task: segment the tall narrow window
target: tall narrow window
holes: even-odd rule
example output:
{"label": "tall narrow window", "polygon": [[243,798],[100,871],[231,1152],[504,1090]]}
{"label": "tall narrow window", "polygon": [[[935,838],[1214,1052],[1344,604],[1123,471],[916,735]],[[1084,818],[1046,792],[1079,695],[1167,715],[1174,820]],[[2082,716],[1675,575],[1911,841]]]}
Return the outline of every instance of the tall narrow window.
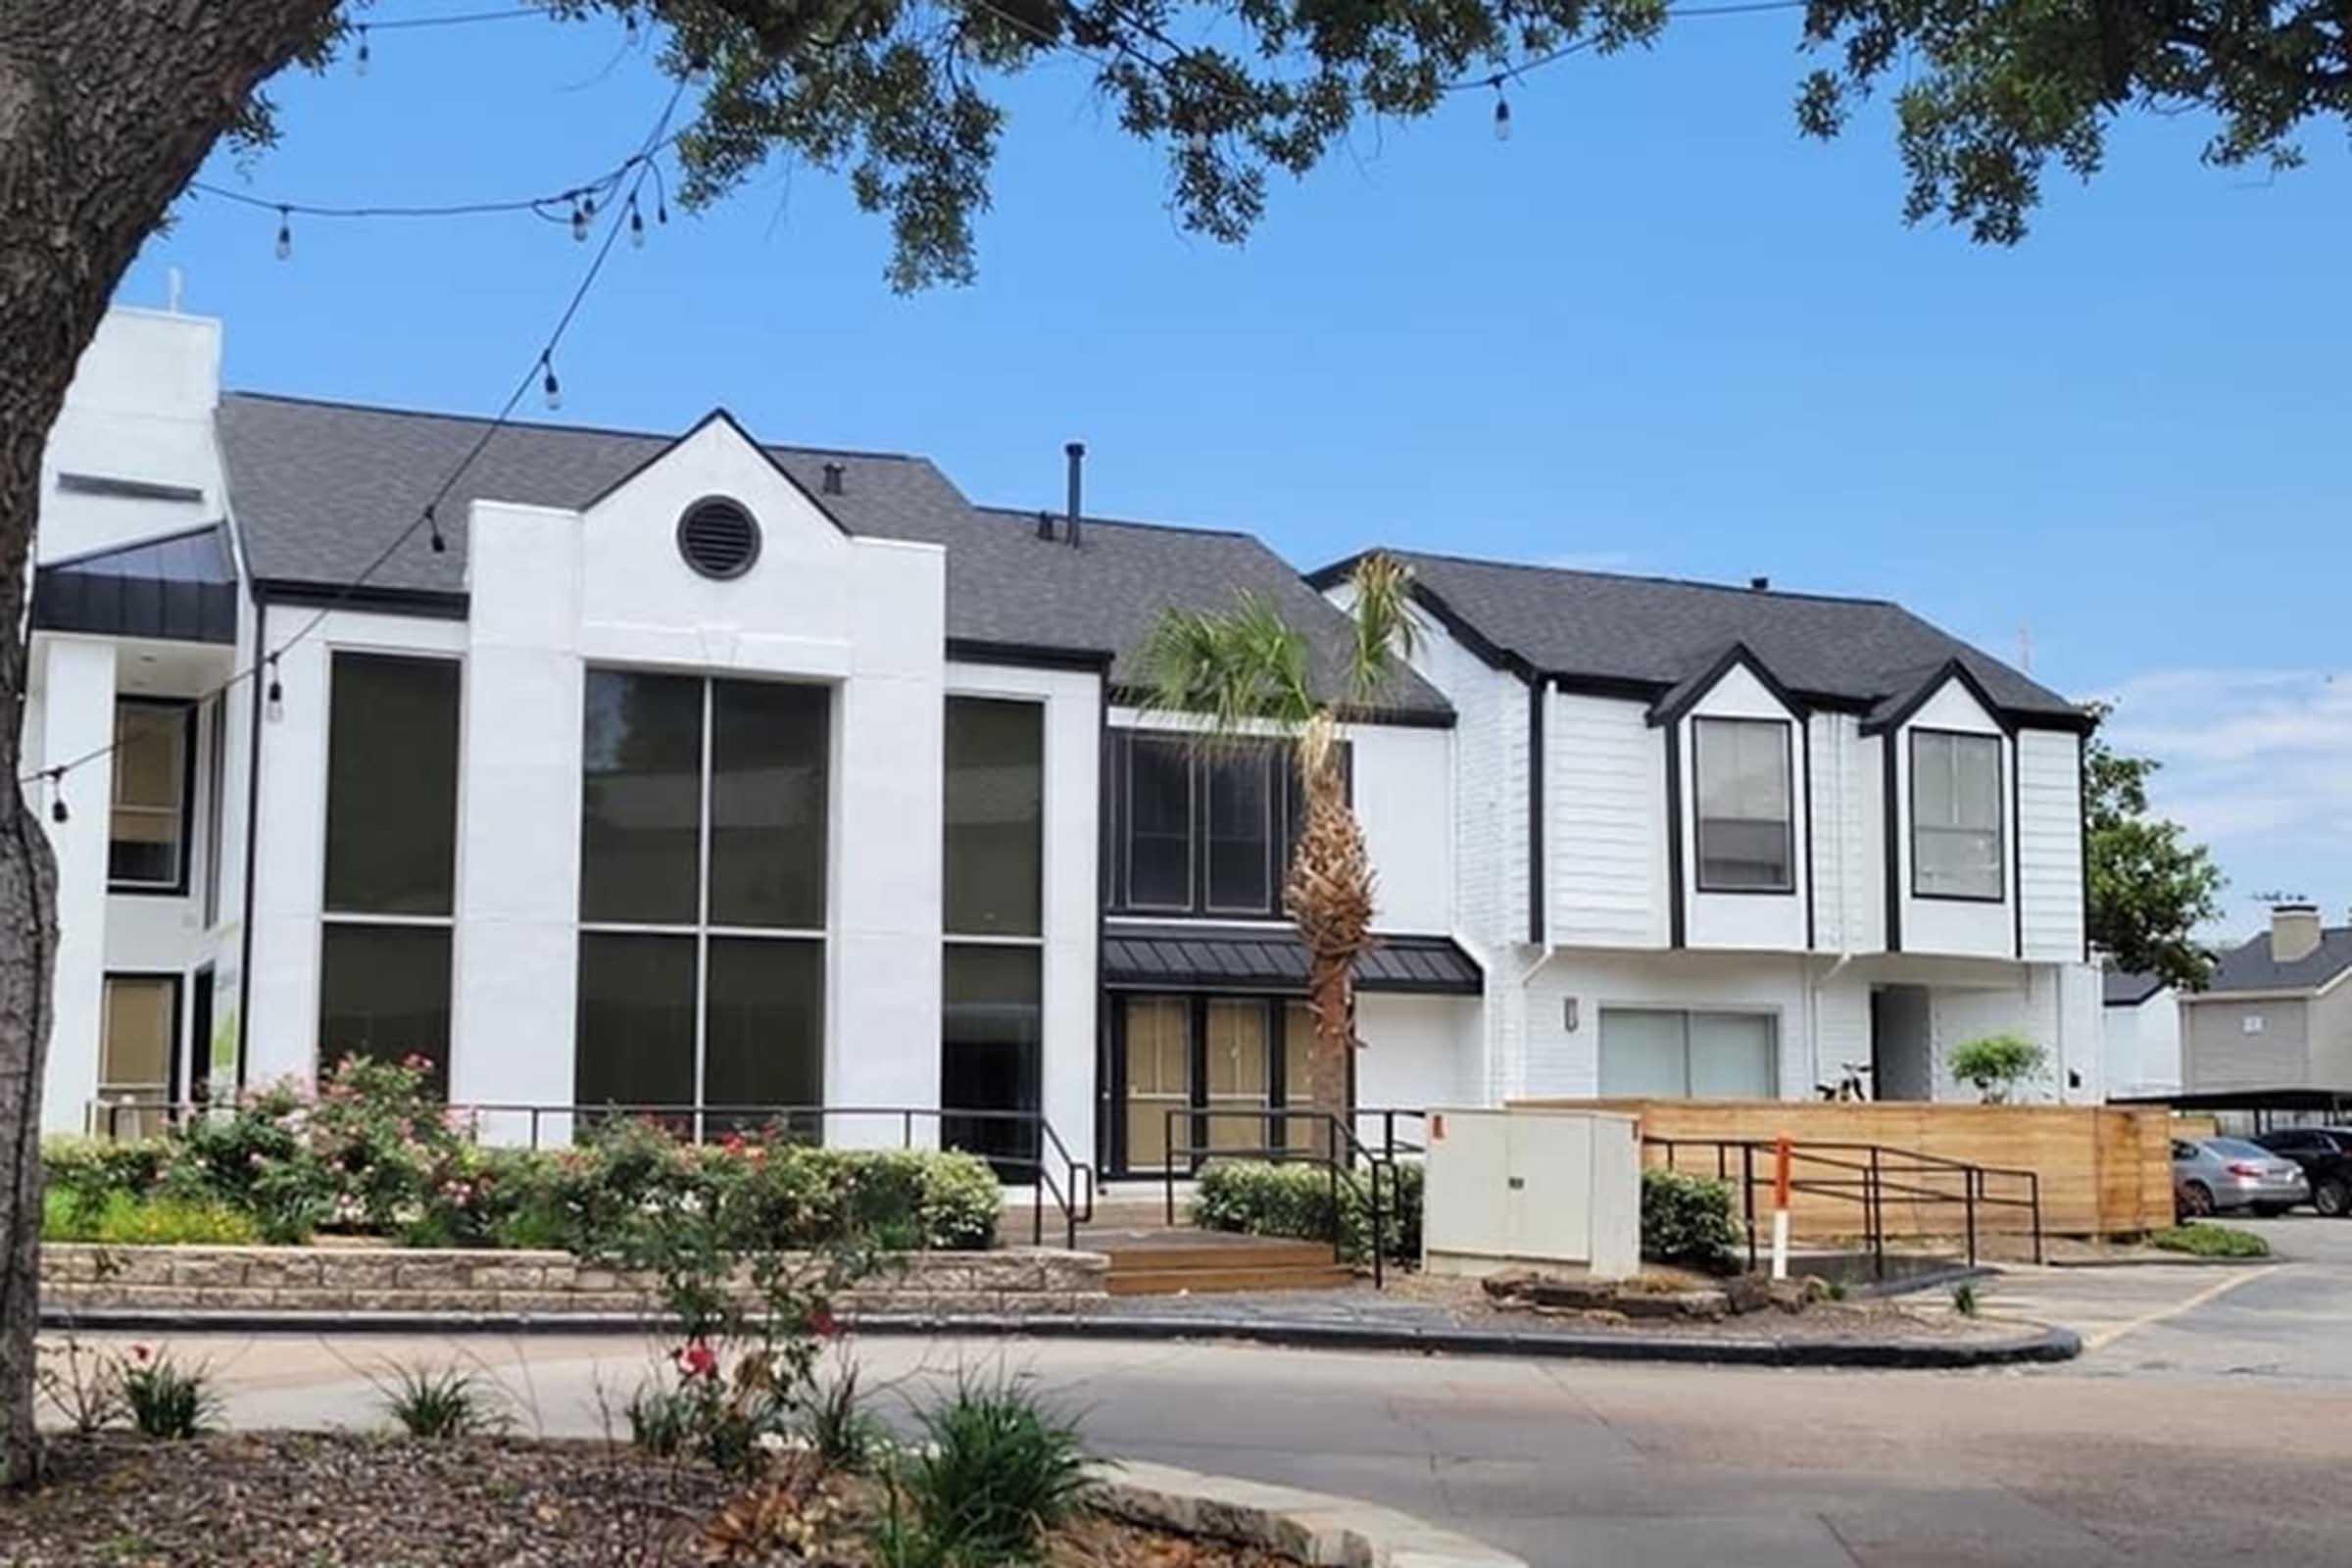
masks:
{"label": "tall narrow window", "polygon": [[190,709],[186,704],[125,701],[117,704],[114,730],[115,746],[109,847],[109,886],[116,891],[184,894],[188,884]]}
{"label": "tall narrow window", "polygon": [[223,866],[227,744],[227,697],[218,695],[209,706],[210,717],[203,746],[205,767],[203,856],[205,867],[203,885],[203,923],[208,929],[219,924]]}
{"label": "tall narrow window", "polygon": [[831,693],[814,685],[708,679],[601,668],[588,673],[584,699],[580,972],[574,1097],[582,1105],[737,1107],[701,1124],[706,1133],[757,1126],[784,1107],[822,1103]]}
{"label": "tall narrow window", "polygon": [[320,974],[319,1065],[325,1070],[346,1054],[427,1058],[435,1090],[445,1092],[448,1068],[458,775],[460,667],[454,661],[342,652],[332,656],[328,732],[326,842]]}
{"label": "tall narrow window", "polygon": [[943,1144],[987,1155],[1007,1180],[1031,1176],[1041,1139],[1034,1119],[1042,1108],[1044,704],[954,696],[946,704],[944,961],[940,1094]]}
{"label": "tall narrow window", "polygon": [[105,1137],[135,1138],[161,1132],[167,1119],[161,1104],[173,1095],[175,1040],[179,1025],[179,981],[176,976],[117,974],[104,977],[97,1111],[91,1131]]}
{"label": "tall narrow window", "polygon": [[1782,720],[1700,717],[1693,724],[1696,781],[1697,888],[1702,892],[1790,892],[1794,890],[1790,725]]}
{"label": "tall narrow window", "polygon": [[1211,756],[1205,759],[1207,858],[1206,906],[1211,911],[1263,914],[1271,905],[1273,872],[1269,851],[1274,838],[1270,783],[1271,756],[1268,749],[1254,747],[1239,754]]}
{"label": "tall narrow window", "polygon": [[1130,747],[1127,814],[1128,902],[1139,908],[1185,909],[1193,905],[1192,838],[1194,760],[1187,742],[1137,737]]}
{"label": "tall narrow window", "polygon": [[1912,876],[1914,895],[1921,897],[1999,902],[2004,890],[2000,739],[1995,736],[1920,729],[1911,733]]}

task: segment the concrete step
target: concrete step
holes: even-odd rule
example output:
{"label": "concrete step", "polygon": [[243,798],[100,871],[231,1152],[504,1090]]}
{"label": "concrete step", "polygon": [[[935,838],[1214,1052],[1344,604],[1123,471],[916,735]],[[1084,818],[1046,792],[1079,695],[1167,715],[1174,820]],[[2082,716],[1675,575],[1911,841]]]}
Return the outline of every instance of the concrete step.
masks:
{"label": "concrete step", "polygon": [[1200,1267],[1114,1269],[1106,1281],[1106,1293],[1115,1297],[1298,1290],[1328,1290],[1348,1287],[1355,1281],[1351,1270],[1325,1262],[1319,1269],[1291,1266],[1204,1268]]}

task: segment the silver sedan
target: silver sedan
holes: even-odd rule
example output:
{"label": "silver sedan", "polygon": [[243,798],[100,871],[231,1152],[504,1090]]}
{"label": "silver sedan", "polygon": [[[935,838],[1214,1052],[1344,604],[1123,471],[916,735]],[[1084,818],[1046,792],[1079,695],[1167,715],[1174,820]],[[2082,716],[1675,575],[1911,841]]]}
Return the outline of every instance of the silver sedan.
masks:
{"label": "silver sedan", "polygon": [[2268,1214],[2312,1201],[2308,1178],[2299,1165],[2250,1142],[2226,1137],[2189,1142],[2176,1140],[2173,1147],[2176,1205],[2183,1216],[2246,1209]]}

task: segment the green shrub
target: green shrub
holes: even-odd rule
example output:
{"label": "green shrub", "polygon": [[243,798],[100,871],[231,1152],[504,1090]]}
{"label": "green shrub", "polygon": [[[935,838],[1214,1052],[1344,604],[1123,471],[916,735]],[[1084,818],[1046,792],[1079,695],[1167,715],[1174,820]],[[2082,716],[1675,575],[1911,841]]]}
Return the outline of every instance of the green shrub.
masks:
{"label": "green shrub", "polygon": [[2000,1034],[1973,1040],[1955,1049],[1947,1063],[1954,1080],[1976,1088],[1986,1104],[2005,1102],[2019,1083],[2041,1072],[2047,1060],[2047,1053],[2031,1039],[2015,1034]]}
{"label": "green shrub", "polygon": [[1743,1234],[1733,1217],[1733,1191],[1726,1183],[1671,1170],[1652,1169],[1642,1172],[1641,1213],[1641,1249],[1643,1258],[1672,1265],[1718,1271],[1729,1269]]}
{"label": "green shrub", "polygon": [[52,1189],[44,1197],[43,1239],[50,1242],[118,1245],[251,1245],[260,1240],[260,1230],[250,1215],[215,1199],[190,1200],[160,1196],[139,1199],[126,1192],[110,1192],[92,1207],[78,1193]]}
{"label": "green shrub", "polygon": [[[1251,1235],[1322,1241],[1334,1240],[1333,1186],[1330,1168],[1315,1163],[1212,1160],[1200,1172],[1192,1210],[1194,1222],[1201,1228]],[[1421,1250],[1423,1169],[1418,1163],[1400,1163],[1382,1172],[1383,1230],[1389,1259],[1417,1264]],[[1370,1261],[1370,1169],[1360,1167],[1353,1182],[1340,1182],[1338,1219],[1342,1255],[1358,1264]]]}
{"label": "green shrub", "polygon": [[[893,1508],[882,1541],[885,1562],[908,1568],[921,1563],[989,1565],[1036,1562],[1044,1535],[1070,1516],[1087,1485],[1087,1461],[1074,1425],[1048,1411],[1017,1382],[1009,1379],[984,1384],[961,1378],[953,1396],[920,1412],[925,1442],[892,1477]],[[899,1519],[896,1500],[902,1492],[913,1514],[911,1521]]]}
{"label": "green shrub", "polygon": [[2191,1223],[2152,1234],[2148,1239],[2149,1245],[2159,1249],[2204,1257],[2238,1258],[2260,1258],[2270,1255],[2271,1248],[2263,1237],[2247,1231],[2211,1223]]}
{"label": "green shrub", "polygon": [[436,1370],[428,1368],[395,1368],[393,1384],[380,1388],[383,1405],[408,1437],[425,1441],[445,1441],[502,1433],[511,1422],[474,1374],[454,1368]]}
{"label": "green shrub", "polygon": [[220,1409],[219,1397],[211,1391],[209,1367],[182,1368],[167,1353],[137,1344],[118,1365],[120,1386],[135,1431],[152,1440],[179,1441],[197,1438],[214,1426]]}

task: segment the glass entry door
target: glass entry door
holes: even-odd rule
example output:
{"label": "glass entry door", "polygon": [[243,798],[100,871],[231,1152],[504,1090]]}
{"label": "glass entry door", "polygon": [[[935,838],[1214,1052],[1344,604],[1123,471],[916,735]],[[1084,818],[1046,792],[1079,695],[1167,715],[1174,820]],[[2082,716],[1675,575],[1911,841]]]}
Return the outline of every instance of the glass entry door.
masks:
{"label": "glass entry door", "polygon": [[1219,1151],[1262,1151],[1269,1147],[1269,1125],[1263,1116],[1243,1116],[1242,1111],[1264,1111],[1270,1104],[1270,1047],[1267,1008],[1258,999],[1210,999],[1206,1014],[1206,1106],[1215,1114],[1207,1118],[1207,1147]]}
{"label": "glass entry door", "polygon": [[[1123,1000],[1124,1164],[1129,1169],[1164,1169],[1168,1159],[1169,1111],[1192,1104],[1192,1041],[1190,1001],[1181,997],[1132,997]],[[1191,1143],[1179,1119],[1176,1136],[1180,1145]]]}

